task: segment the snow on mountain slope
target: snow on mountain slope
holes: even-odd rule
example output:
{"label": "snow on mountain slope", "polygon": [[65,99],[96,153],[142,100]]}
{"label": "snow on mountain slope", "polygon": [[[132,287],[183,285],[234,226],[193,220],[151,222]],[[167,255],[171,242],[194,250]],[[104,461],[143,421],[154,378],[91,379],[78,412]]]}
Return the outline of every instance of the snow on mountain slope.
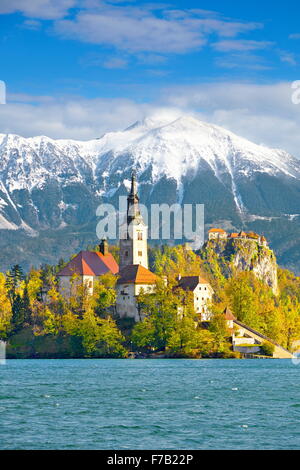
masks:
{"label": "snow on mountain slope", "polygon": [[[111,198],[122,185],[126,187],[132,166],[136,168],[139,176],[154,187],[165,177],[176,182],[178,201],[195,198],[188,186],[186,178],[198,180],[196,197],[205,200],[204,185],[210,178],[210,191],[215,194],[225,191],[233,211],[256,214],[248,199],[249,193],[248,182],[256,180],[254,198],[261,199],[261,210],[259,216],[278,215],[278,211],[289,214],[299,213],[297,204],[291,200],[297,197],[298,185],[281,209],[279,201],[275,213],[259,179],[259,174],[280,180],[287,180],[292,183],[300,181],[300,162],[286,152],[254,144],[220,127],[202,122],[190,116],[184,116],[174,119],[167,119],[163,117],[148,118],[132,125],[123,131],[107,133],[100,138],[85,142],[72,140],[54,140],[44,136],[25,138],[15,135],[0,135],[0,228],[12,229],[28,227],[36,228],[49,226],[59,227],[87,220],[88,211],[93,211],[93,205],[99,195]],[[204,182],[200,177],[205,174]]]}
{"label": "snow on mountain slope", "polygon": [[77,181],[84,181],[84,174],[86,170],[95,177],[96,168],[101,168],[103,156],[110,152],[110,166],[116,157],[122,154],[130,154],[133,158],[134,164],[143,172],[151,163],[153,167],[152,180],[157,180],[163,173],[179,182],[188,171],[197,169],[200,160],[205,160],[220,180],[226,168],[233,176],[239,173],[250,177],[253,172],[265,172],[271,174],[283,173],[288,176],[300,178],[299,161],[282,150],[276,150],[254,144],[220,127],[202,122],[188,116],[184,116],[171,122],[156,121],[149,118],[135,124],[124,131],[107,133],[99,139],[86,142],[69,140],[55,140],[42,136],[30,138],[24,138],[14,135],[0,135],[0,178],[10,191],[23,188],[31,189],[36,186],[40,187],[47,178],[54,176],[62,180]]}

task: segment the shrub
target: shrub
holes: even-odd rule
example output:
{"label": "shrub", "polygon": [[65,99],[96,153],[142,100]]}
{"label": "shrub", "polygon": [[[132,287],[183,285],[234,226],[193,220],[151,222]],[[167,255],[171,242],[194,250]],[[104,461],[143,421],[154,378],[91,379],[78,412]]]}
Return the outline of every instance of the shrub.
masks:
{"label": "shrub", "polygon": [[269,356],[273,356],[274,351],[275,347],[272,343],[266,342],[265,342],[261,345],[260,350],[263,355]]}

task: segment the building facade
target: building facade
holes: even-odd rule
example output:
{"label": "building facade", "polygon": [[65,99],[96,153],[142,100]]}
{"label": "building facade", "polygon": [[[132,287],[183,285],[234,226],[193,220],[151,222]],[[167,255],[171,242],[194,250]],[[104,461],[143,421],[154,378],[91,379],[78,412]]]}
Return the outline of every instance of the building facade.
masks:
{"label": "building facade", "polygon": [[203,278],[199,276],[184,276],[179,279],[177,288],[178,287],[186,291],[189,291],[193,293],[194,301],[194,309],[196,314],[202,322],[210,321],[211,317],[211,311],[210,309],[214,292],[209,282]]}
{"label": "building facade", "polygon": [[212,228],[214,229],[209,230],[208,235],[209,240],[214,240],[227,239],[227,232],[222,229],[216,228]]}
{"label": "building facade", "polygon": [[143,319],[143,313],[137,301],[137,296],[142,292],[149,294],[153,293],[156,283],[158,279],[156,275],[152,273],[141,265],[128,265],[120,271],[120,276],[117,282],[117,289],[116,310],[120,318],[131,318],[138,322]]}

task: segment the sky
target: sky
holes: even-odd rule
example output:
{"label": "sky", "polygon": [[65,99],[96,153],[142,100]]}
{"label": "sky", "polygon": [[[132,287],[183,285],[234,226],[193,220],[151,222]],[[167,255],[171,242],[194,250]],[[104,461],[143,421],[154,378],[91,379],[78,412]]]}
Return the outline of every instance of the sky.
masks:
{"label": "sky", "polygon": [[84,140],[100,137],[104,132],[123,129],[146,116],[166,114],[171,119],[177,115],[190,114],[202,120],[220,125],[259,144],[282,148],[300,157],[300,106],[292,102],[292,83],[300,79],[300,4],[297,0],[239,2],[235,0],[174,0],[169,2],[76,0],[0,0],[0,79],[6,83],[7,103],[0,106],[0,133],[14,133],[25,136],[44,135],[54,138],[68,138]]}

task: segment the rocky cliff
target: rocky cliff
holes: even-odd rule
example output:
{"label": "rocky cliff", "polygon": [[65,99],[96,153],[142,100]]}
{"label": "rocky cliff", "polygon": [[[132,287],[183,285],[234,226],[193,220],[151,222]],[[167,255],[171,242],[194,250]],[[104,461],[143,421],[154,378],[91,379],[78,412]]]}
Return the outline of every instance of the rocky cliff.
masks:
{"label": "rocky cliff", "polygon": [[278,295],[277,261],[274,253],[269,247],[260,245],[256,240],[229,239],[227,240],[211,240],[206,243],[200,253],[201,258],[210,265],[212,271],[214,271],[214,275],[218,274],[227,278],[232,276],[234,273],[238,273],[244,271],[252,271],[258,279],[263,281],[272,288],[274,294]]}

